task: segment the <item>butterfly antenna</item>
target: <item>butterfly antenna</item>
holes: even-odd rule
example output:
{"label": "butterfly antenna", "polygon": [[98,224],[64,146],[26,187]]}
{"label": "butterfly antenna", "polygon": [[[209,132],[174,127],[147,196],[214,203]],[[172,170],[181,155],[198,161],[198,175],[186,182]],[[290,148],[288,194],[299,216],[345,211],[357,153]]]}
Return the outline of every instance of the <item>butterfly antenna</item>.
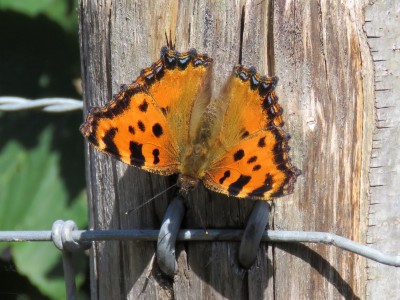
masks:
{"label": "butterfly antenna", "polygon": [[[176,41],[176,36],[175,34],[174,45],[173,43],[173,48],[175,51]],[[172,43],[172,37],[171,30],[170,28],[170,33],[171,41]]]}
{"label": "butterfly antenna", "polygon": [[172,32],[170,28],[169,38],[166,31],[165,34],[165,35],[167,46],[168,48],[172,50],[175,50],[176,37],[175,36],[175,41],[173,44],[172,39]]}
{"label": "butterfly antenna", "polygon": [[203,228],[206,235],[208,235],[208,230],[206,226],[205,227],[205,223],[202,217],[200,212],[198,211],[200,210],[196,210],[196,212],[198,215],[200,219],[200,222]]}
{"label": "butterfly antenna", "polygon": [[168,36],[166,30],[165,32],[165,36],[167,47],[170,48]]}
{"label": "butterfly antenna", "polygon": [[165,193],[169,190],[177,186],[177,183],[174,184],[161,192],[157,194],[147,201],[143,203],[137,207],[134,208],[129,210],[124,213],[126,215],[130,214],[132,212],[136,211],[144,206],[148,204],[155,199]]}

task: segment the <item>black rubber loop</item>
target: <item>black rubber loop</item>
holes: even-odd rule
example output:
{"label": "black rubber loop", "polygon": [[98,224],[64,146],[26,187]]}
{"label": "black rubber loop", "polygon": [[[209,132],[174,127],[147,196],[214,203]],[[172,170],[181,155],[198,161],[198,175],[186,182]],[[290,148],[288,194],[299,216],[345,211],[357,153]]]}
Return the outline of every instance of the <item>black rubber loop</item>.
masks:
{"label": "black rubber loop", "polygon": [[157,248],[157,258],[158,264],[161,270],[166,274],[171,277],[173,277],[177,271],[177,264],[175,254],[175,245],[179,231],[185,211],[185,207],[181,196],[176,196],[173,200],[168,207],[163,220],[158,237]]}
{"label": "black rubber loop", "polygon": [[241,242],[239,250],[239,256],[238,258],[239,262],[244,268],[249,269],[254,263],[257,257],[257,254],[262,237],[269,219],[270,206],[266,201],[258,200],[255,204],[252,211],[246,226]]}

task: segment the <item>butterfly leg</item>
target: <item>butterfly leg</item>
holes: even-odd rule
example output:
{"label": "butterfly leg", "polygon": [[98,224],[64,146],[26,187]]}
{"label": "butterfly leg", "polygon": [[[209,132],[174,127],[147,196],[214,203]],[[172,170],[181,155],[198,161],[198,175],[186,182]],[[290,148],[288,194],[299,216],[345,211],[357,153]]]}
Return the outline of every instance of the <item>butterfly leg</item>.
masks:
{"label": "butterfly leg", "polygon": [[163,219],[161,227],[159,232],[157,244],[157,258],[158,264],[161,270],[170,277],[174,276],[177,270],[177,264],[175,254],[175,245],[176,241],[185,211],[184,200],[181,196],[176,196],[173,200],[169,205]]}
{"label": "butterfly leg", "polygon": [[249,219],[246,226],[241,242],[239,250],[239,262],[244,268],[248,269],[252,266],[256,259],[258,250],[260,243],[262,237],[269,219],[270,206],[268,202],[262,200],[258,200],[254,205]]}

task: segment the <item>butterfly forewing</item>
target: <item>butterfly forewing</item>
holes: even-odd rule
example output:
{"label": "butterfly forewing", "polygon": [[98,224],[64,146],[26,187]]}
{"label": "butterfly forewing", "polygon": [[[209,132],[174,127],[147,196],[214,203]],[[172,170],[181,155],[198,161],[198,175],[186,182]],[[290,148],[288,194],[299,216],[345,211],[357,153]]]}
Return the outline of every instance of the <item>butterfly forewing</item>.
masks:
{"label": "butterfly forewing", "polygon": [[210,100],[210,70],[212,59],[205,55],[198,54],[194,49],[184,53],[179,53],[163,47],[161,54],[161,59],[156,62],[151,68],[144,69],[141,75],[136,81],[144,86],[165,115],[168,124],[175,137],[179,150],[177,159],[182,161],[187,149],[190,145],[203,113]]}
{"label": "butterfly forewing", "polygon": [[111,155],[126,163],[146,170],[152,172],[166,175],[178,172],[179,162],[177,159],[177,145],[174,137],[161,110],[156,106],[153,99],[141,85],[133,84],[124,87],[114,99],[104,107],[100,109],[96,108],[89,114],[86,121],[81,127],[82,132],[94,146],[104,153]]}
{"label": "butterfly forewing", "polygon": [[222,103],[226,103],[227,107],[223,120],[223,133],[222,137],[224,145],[228,147],[237,143],[242,139],[271,125],[282,126],[283,122],[281,117],[282,111],[274,91],[278,78],[261,76],[252,68],[247,69],[241,66],[235,66],[227,84],[220,101]]}
{"label": "butterfly forewing", "polygon": [[109,154],[126,163],[154,173],[165,175],[178,173],[182,170],[181,163],[186,150],[190,145],[191,134],[197,127],[201,116],[210,99],[209,78],[209,69],[212,59],[193,50],[181,54],[165,47],[161,51],[161,58],[150,67],[142,70],[140,75],[133,84],[123,87],[110,103],[100,109],[94,109],[88,116],[86,121],[81,127],[82,132],[94,146],[103,152]]}

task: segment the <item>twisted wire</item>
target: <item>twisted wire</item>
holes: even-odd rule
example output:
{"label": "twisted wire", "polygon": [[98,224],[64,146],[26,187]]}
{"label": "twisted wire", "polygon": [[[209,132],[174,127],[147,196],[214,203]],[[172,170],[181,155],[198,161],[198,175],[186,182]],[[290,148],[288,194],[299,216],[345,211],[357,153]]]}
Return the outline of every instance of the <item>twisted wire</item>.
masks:
{"label": "twisted wire", "polygon": [[66,98],[44,98],[33,100],[26,99],[26,98],[10,96],[4,96],[0,98],[0,111],[17,111],[33,109],[39,109],[47,112],[56,113],[66,112],[83,109],[83,101]]}

